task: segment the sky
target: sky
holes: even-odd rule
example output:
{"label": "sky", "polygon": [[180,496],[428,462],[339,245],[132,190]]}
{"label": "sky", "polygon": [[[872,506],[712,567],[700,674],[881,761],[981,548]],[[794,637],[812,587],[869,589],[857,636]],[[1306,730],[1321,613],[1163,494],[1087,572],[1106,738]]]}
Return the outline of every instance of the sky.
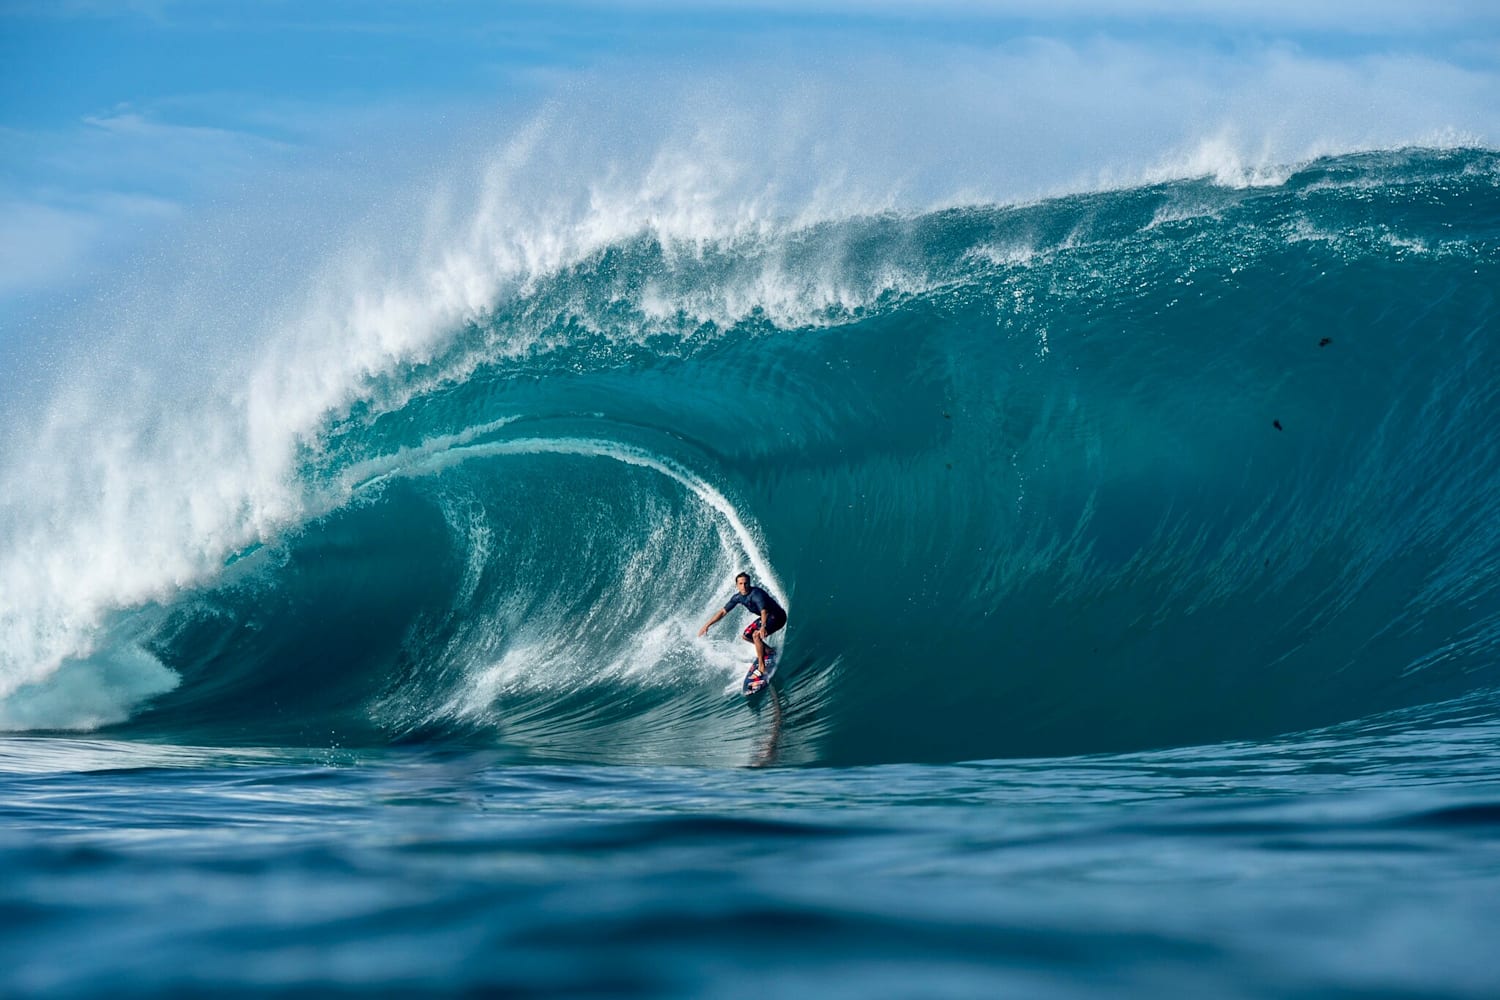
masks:
{"label": "sky", "polygon": [[1211,174],[1228,159],[1294,157],[1341,145],[1428,140],[1494,145],[1500,96],[1500,3],[1484,0],[1211,3],[1204,0],[947,2],[742,0],[738,2],[509,3],[399,0],[240,3],[203,0],[0,0],[0,340],[21,338],[35,317],[159,248],[187,224],[234,229],[249,215],[355,217],[400,186],[425,191],[419,178],[440,159],[448,170],[468,145],[501,144],[536,114],[559,107],[591,125],[587,156],[606,160],[638,130],[667,142],[666,107],[693,106],[711,124],[722,114],[702,93],[717,86],[731,119],[748,107],[745,128],[778,136],[798,128],[869,149],[834,166],[809,138],[802,173],[823,170],[942,196],[1023,197],[1104,178],[1113,170],[1140,173],[1171,149]]}

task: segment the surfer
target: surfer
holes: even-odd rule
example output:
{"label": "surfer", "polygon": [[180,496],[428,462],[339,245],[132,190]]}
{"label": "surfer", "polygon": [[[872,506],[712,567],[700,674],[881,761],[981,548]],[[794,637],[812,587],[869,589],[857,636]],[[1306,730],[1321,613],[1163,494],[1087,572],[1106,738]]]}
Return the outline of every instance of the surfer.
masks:
{"label": "surfer", "polygon": [[752,585],[749,574],[740,572],[735,579],[738,592],[707,622],[700,628],[698,635],[703,636],[711,626],[717,623],[737,605],[742,605],[759,616],[743,630],[742,637],[753,644],[756,650],[757,665],[761,672],[765,671],[767,653],[775,655],[775,649],[765,644],[765,638],[783,628],[787,619],[786,612],[764,589]]}

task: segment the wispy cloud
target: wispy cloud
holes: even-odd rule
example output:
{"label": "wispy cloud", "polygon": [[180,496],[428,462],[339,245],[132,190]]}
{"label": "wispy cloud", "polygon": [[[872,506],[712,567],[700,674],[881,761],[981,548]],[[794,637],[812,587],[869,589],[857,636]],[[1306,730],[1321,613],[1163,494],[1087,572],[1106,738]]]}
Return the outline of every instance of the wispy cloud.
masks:
{"label": "wispy cloud", "polygon": [[105,113],[87,116],[69,127],[40,130],[4,129],[4,155],[0,157],[0,299],[67,283],[84,275],[103,255],[179,213],[183,204],[205,191],[252,175],[280,159],[293,148],[284,141],[245,131],[169,121],[150,112],[122,105]]}
{"label": "wispy cloud", "polygon": [[97,256],[125,233],[175,217],[178,213],[178,205],[158,198],[106,194],[70,198],[67,203],[13,200],[0,202],[0,299],[35,291],[83,277]]}

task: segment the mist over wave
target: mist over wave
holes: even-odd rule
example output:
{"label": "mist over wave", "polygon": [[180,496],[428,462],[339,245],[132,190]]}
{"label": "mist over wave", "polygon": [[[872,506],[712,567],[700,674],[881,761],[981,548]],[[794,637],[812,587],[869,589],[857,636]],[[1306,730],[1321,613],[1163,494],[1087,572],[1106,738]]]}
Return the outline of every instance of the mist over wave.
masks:
{"label": "mist over wave", "polygon": [[[716,760],[762,725],[723,693],[747,658],[729,622],[711,643],[692,635],[746,567],[789,603],[787,759],[838,761],[950,759],[1175,745],[1326,724],[1492,686],[1497,616],[1493,357],[1496,163],[1422,103],[1443,88],[1480,106],[1486,83],[1459,70],[1389,59],[1336,68],[1268,51],[1240,86],[1204,98],[1204,65],[1166,82],[1127,45],[1076,49],[1035,41],[914,84],[912,72],[795,80],[777,105],[715,90],[639,119],[604,87],[552,108],[434,194],[393,203],[335,254],[319,238],[308,276],[255,241],[211,260],[170,295],[150,282],[102,312],[99,344],[68,360],[48,403],[8,422],[0,474],[0,725],[15,730],[119,726],[208,742],[493,738],[531,754],[600,759]],[[1051,122],[1072,107],[1083,117],[1050,140]],[[1408,97],[1355,114],[1370,92]],[[1413,139],[1455,148],[1392,150]],[[847,102],[844,86],[886,98]]]}

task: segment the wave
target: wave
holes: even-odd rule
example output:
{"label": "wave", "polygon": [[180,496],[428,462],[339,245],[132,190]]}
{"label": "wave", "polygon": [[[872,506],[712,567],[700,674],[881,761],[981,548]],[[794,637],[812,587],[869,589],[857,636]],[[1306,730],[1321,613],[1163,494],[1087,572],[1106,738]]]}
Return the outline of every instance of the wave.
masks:
{"label": "wave", "polygon": [[[1500,460],[1495,345],[1500,158],[1487,150],[1402,151],[1328,157],[1247,186],[1178,180],[1015,205],[850,215],[756,226],[688,240],[649,225],[574,244],[495,283],[426,283],[441,304],[418,309],[376,276],[343,326],[306,327],[187,395],[162,396],[159,373],[114,403],[131,419],[113,422],[90,386],[63,395],[38,434],[6,445],[0,723],[10,729],[91,728],[211,744],[486,740],[527,755],[606,760],[730,762],[774,732],[779,759],[839,763],[1075,754],[1252,738],[1441,701],[1495,686],[1500,635]],[[694,636],[742,568],[768,584],[790,608],[783,700],[758,714],[725,692],[748,658],[729,621],[707,641]]]}

